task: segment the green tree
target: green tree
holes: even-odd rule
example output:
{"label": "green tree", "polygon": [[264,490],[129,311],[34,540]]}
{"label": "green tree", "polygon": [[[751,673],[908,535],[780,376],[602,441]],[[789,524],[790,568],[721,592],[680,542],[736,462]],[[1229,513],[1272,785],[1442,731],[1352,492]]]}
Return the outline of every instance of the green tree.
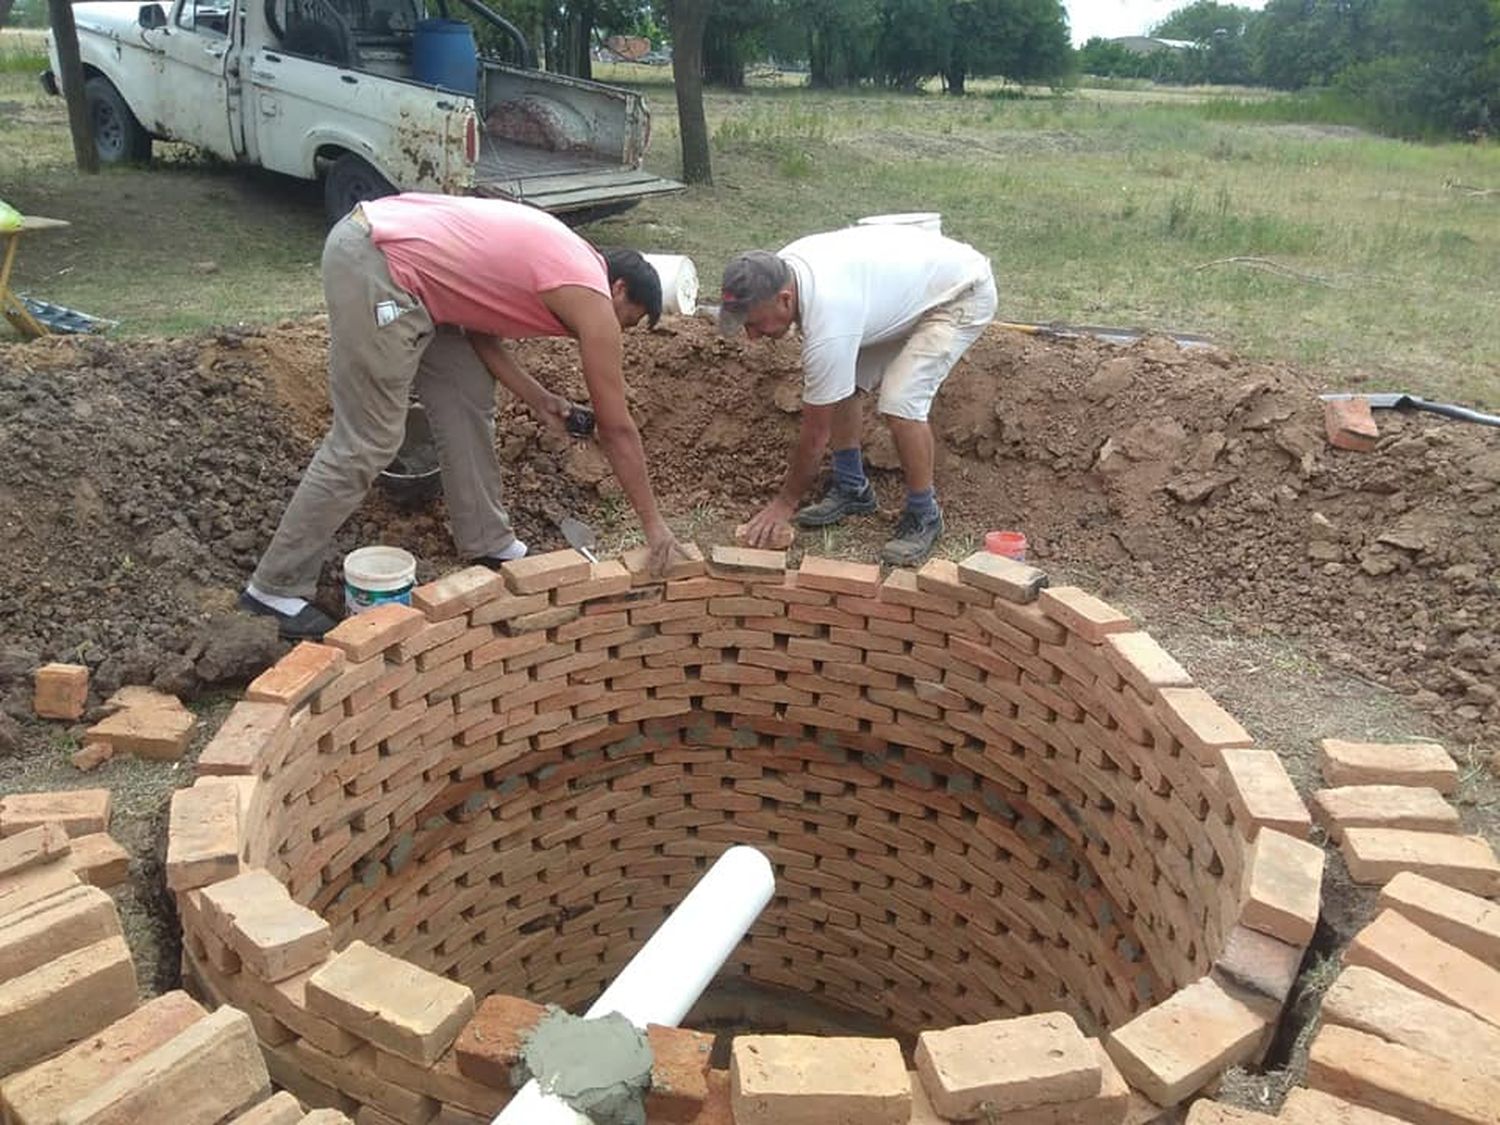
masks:
{"label": "green tree", "polygon": [[1207,45],[1222,33],[1238,37],[1245,35],[1249,25],[1257,14],[1251,9],[1232,4],[1219,3],[1214,0],[1195,0],[1195,2],[1175,11],[1153,27],[1152,34],[1157,37],[1192,41]]}
{"label": "green tree", "polygon": [[1330,85],[1344,69],[1375,57],[1380,47],[1376,14],[1382,0],[1270,0],[1251,27],[1251,50],[1256,74],[1263,83],[1283,89]]}

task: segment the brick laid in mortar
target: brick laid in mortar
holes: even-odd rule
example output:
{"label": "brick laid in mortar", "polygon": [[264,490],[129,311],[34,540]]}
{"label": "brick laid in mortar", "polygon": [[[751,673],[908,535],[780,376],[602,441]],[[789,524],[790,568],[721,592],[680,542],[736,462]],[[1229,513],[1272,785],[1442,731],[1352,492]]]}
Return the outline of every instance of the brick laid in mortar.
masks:
{"label": "brick laid in mortar", "polygon": [[736,1125],[909,1125],[912,1092],[896,1040],[786,1035],[774,1036],[742,1035],[735,1037],[731,1051],[731,1101]]}
{"label": "brick laid in mortar", "polygon": [[1304,840],[1311,834],[1312,818],[1276,753],[1272,751],[1246,748],[1223,748],[1220,755],[1231,802],[1240,821],[1255,828],[1269,827]]}
{"label": "brick laid in mortar", "polygon": [[332,933],[326,921],[291,898],[284,886],[264,869],[253,869],[203,888],[201,904],[205,921],[243,959],[246,968],[267,981],[278,981],[323,963],[332,950]]}

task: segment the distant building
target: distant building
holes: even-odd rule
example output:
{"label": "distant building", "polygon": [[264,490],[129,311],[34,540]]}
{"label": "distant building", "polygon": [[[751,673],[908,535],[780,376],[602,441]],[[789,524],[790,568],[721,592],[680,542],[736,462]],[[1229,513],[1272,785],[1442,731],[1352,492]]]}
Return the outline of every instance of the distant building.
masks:
{"label": "distant building", "polygon": [[1116,44],[1133,53],[1144,55],[1165,51],[1177,52],[1192,49],[1200,46],[1197,42],[1148,36],[1122,36],[1110,38],[1109,42]]}

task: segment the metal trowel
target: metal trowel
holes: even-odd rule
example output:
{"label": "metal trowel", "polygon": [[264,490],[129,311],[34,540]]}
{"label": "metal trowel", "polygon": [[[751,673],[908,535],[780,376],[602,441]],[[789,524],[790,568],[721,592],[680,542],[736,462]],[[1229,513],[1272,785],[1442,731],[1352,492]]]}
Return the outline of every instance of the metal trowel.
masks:
{"label": "metal trowel", "polygon": [[591,563],[597,563],[597,558],[594,552],[597,542],[595,533],[590,525],[572,516],[565,516],[557,521],[557,527],[567,543],[582,554]]}

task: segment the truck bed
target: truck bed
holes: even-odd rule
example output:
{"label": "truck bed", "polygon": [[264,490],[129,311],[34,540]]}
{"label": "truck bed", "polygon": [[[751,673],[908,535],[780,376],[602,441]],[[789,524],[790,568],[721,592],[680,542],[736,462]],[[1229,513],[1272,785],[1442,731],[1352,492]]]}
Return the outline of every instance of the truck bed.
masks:
{"label": "truck bed", "polygon": [[596,207],[655,194],[664,194],[681,190],[681,185],[639,169],[625,168],[587,153],[545,150],[482,133],[479,159],[475,168],[475,193],[482,196],[505,198],[557,212]]}

